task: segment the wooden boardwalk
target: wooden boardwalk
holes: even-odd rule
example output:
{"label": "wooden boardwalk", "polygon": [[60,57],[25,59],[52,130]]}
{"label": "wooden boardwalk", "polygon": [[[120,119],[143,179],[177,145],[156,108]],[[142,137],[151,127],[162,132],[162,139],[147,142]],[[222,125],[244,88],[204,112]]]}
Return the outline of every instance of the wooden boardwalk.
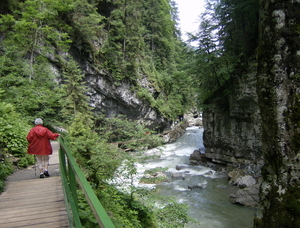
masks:
{"label": "wooden boardwalk", "polygon": [[0,227],[3,228],[57,228],[69,227],[67,214],[65,204],[64,205],[63,193],[60,176],[52,176],[48,178],[41,179],[37,176],[31,179],[12,181],[8,181],[5,191],[0,196]]}

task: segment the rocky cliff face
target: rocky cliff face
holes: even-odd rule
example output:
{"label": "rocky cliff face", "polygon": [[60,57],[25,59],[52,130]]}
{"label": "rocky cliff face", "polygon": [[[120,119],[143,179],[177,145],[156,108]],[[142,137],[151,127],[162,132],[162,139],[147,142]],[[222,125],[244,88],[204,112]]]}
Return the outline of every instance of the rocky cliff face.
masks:
{"label": "rocky cliff face", "polygon": [[[132,85],[129,81],[122,81],[118,83],[115,82],[109,73],[95,68],[95,67],[82,57],[81,62],[81,67],[85,77],[89,90],[88,95],[90,99],[90,104],[94,109],[95,112],[105,114],[106,117],[110,117],[120,115],[125,115],[128,119],[137,120],[141,123],[145,124],[148,128],[162,132],[166,128],[170,127],[169,121],[162,116],[158,111],[150,106],[149,102],[138,98],[137,94]],[[138,81],[141,87],[146,88],[150,93],[154,93],[154,91],[147,79],[144,78]]]}
{"label": "rocky cliff face", "polygon": [[[206,149],[206,158],[216,163],[244,165],[248,163],[256,164],[263,157],[264,164],[261,170],[263,180],[260,186],[260,204],[254,226],[258,228],[270,227],[274,228],[285,227],[300,227],[300,164],[300,155],[299,151],[300,145],[300,89],[300,79],[299,75],[300,61],[300,41],[299,36],[300,12],[300,1],[268,1],[260,0],[260,38],[258,52],[257,83],[255,79],[256,69],[249,69],[249,73],[234,79],[234,92],[226,96],[221,100],[208,100],[209,107],[203,112],[205,133],[203,138]],[[236,195],[232,195],[232,200],[237,202]]]}
{"label": "rocky cliff face", "polygon": [[207,160],[224,165],[231,165],[237,167],[241,167],[249,165],[252,166],[251,170],[258,170],[256,166],[261,160],[261,135],[260,114],[258,106],[258,100],[256,90],[256,68],[251,66],[248,72],[235,78],[231,85],[227,85],[227,87],[231,87],[231,91],[221,99],[217,100],[213,98],[207,102],[208,106],[203,113],[204,137],[204,145],[206,149],[205,154]]}
{"label": "rocky cliff face", "polygon": [[207,106],[203,113],[203,121],[204,131],[203,140],[205,148],[205,164],[210,163],[218,164],[224,167],[221,172],[225,171],[228,175],[229,183],[238,187],[237,192],[229,196],[232,203],[238,204],[250,207],[257,207],[259,202],[259,190],[261,183],[261,169],[264,163],[262,155],[261,130],[261,122],[260,111],[258,105],[258,98],[256,90],[256,76],[257,70],[254,64],[248,68],[248,71],[236,77],[216,94],[219,98],[221,93],[226,94],[220,99],[212,98],[206,102]]}
{"label": "rocky cliff face", "polygon": [[276,1],[261,1],[260,24],[260,39],[258,57],[258,84],[257,88],[262,119],[262,147],[265,163],[262,173],[264,179],[260,191],[261,202],[260,205],[260,210],[255,221],[255,227],[259,228],[268,227],[300,227],[300,154],[299,150],[300,146],[299,134],[300,130],[300,78],[299,74],[300,62],[300,44],[299,31],[300,17],[299,13],[300,9],[300,1]]}

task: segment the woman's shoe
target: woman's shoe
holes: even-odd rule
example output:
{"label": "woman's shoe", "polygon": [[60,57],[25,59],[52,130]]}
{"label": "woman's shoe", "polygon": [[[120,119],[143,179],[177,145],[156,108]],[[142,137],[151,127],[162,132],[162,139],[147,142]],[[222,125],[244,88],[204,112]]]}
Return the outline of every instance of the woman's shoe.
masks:
{"label": "woman's shoe", "polygon": [[44,174],[46,177],[50,177],[50,176],[49,172],[45,170],[44,173]]}

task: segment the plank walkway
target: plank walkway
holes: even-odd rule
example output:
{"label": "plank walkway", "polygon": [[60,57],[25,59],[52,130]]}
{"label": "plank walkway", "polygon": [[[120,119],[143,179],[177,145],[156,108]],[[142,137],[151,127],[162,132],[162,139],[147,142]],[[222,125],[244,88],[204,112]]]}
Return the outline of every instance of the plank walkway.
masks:
{"label": "plank walkway", "polygon": [[50,178],[39,179],[39,174],[35,175],[34,169],[18,170],[10,177],[8,179],[5,190],[0,196],[0,228],[58,228],[69,227],[67,214],[65,205],[64,203],[62,187],[58,169],[58,143],[53,143],[53,155],[49,158],[53,165],[49,165]]}

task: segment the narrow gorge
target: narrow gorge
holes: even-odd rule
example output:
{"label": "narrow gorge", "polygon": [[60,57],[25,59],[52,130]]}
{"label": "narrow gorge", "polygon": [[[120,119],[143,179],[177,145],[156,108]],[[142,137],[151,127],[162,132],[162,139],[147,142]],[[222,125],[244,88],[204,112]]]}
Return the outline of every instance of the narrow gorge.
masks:
{"label": "narrow gorge", "polygon": [[[251,185],[256,187],[257,196],[249,195],[259,200],[254,204],[247,205],[258,207],[257,215],[254,227],[258,228],[269,227],[300,227],[299,210],[300,191],[299,186],[299,107],[299,52],[300,48],[299,31],[300,18],[298,13],[300,9],[300,1],[260,1],[260,16],[259,43],[257,51],[257,57],[253,59],[245,70],[237,74],[222,88],[206,101],[206,106],[203,112],[205,156],[207,161],[226,167],[232,179],[237,174],[241,181],[242,176],[251,176],[254,180]],[[250,204],[247,200],[248,194],[254,192],[249,190],[249,186],[242,186],[238,193],[230,197],[232,202],[245,205]]]}

